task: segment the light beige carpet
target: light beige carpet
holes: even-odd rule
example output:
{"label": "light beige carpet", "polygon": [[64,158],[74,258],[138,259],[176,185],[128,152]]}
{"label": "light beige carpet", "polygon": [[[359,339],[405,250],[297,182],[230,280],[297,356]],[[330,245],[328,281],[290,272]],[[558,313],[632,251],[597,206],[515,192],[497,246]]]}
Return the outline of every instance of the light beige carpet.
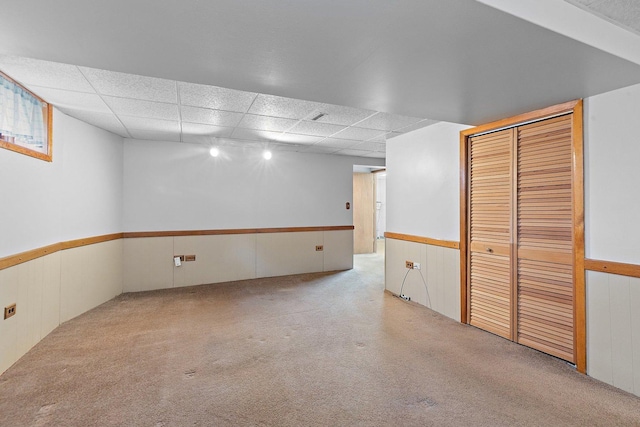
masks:
{"label": "light beige carpet", "polygon": [[609,426],[640,425],[640,399],[575,372],[573,368],[561,361],[452,320],[384,293],[381,255],[357,256],[355,270],[326,274],[310,274],[123,295],[59,327],[0,377],[0,426],[236,426]]}

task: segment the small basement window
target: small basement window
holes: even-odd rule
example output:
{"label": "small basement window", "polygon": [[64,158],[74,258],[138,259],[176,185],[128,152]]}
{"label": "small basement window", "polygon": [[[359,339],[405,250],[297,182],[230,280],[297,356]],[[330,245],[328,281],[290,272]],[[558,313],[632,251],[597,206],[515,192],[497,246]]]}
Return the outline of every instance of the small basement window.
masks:
{"label": "small basement window", "polygon": [[52,161],[52,140],[51,136],[52,124],[52,109],[50,105],[14,80],[0,72],[0,147],[43,160]]}

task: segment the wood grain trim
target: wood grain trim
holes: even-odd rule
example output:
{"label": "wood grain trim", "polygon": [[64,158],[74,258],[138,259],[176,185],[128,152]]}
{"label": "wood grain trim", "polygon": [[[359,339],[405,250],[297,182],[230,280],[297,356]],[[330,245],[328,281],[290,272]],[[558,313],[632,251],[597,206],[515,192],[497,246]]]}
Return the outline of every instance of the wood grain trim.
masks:
{"label": "wood grain trim", "polygon": [[181,236],[214,235],[243,234],[277,233],[290,232],[333,231],[353,230],[355,226],[326,226],[324,227],[300,227],[274,228],[214,230],[173,231],[159,232],[139,232],[117,233],[90,237],[57,243],[1,258],[0,259],[0,270],[24,263],[59,251],[125,238],[148,237]]}
{"label": "wood grain trim", "polygon": [[461,132],[460,135],[460,202],[460,211],[459,215],[460,219],[460,240],[459,244],[460,248],[460,315],[461,323],[470,324],[470,312],[469,308],[470,300],[469,296],[471,292],[469,288],[470,284],[468,274],[470,257],[468,248],[470,215],[469,208],[469,204],[470,192],[468,191],[469,153],[469,136]]}
{"label": "wood grain trim", "polygon": [[640,278],[640,265],[631,264],[600,260],[586,259],[584,261],[584,269],[586,270],[606,273],[638,278]]}
{"label": "wood grain trim", "polygon": [[585,260],[585,225],[584,202],[584,158],[583,153],[584,149],[583,136],[583,100],[578,100],[573,107],[572,128],[572,173],[573,237],[573,250],[574,304],[574,358],[578,372],[585,374],[587,370],[586,315],[586,290],[584,264]]}
{"label": "wood grain trim", "polygon": [[460,242],[441,240],[426,237],[411,235],[389,232],[384,232],[385,238],[412,242],[426,244],[454,249],[460,249]]}
{"label": "wood grain trim", "polygon": [[47,120],[47,153],[43,153],[15,144],[0,139],[0,148],[4,148],[11,151],[49,162],[52,162],[53,158],[52,143],[52,132],[53,110],[52,105],[48,103],[36,94],[6,74],[0,71],[0,76],[20,87],[45,105]]}
{"label": "wood grain trim", "polygon": [[116,233],[105,235],[92,237],[57,243],[6,257],[0,259],[0,270],[1,270],[30,261],[59,251],[99,243],[120,239],[123,237],[123,233]]}
{"label": "wood grain trim", "polygon": [[541,109],[485,124],[481,125],[461,131],[461,136],[468,137],[473,135],[519,125],[528,122],[542,119],[556,115],[566,113],[570,113],[575,110],[575,109],[578,104],[582,105],[582,100],[575,100]]}
{"label": "wood grain trim", "polygon": [[114,233],[110,234],[97,236],[79,239],[63,242],[60,243],[60,250],[65,250],[105,242],[120,239],[124,237],[122,233]]}
{"label": "wood grain trim", "polygon": [[124,238],[166,237],[189,236],[231,235],[236,234],[254,234],[277,233],[300,232],[331,231],[339,231],[354,230],[354,225],[347,226],[329,226],[305,227],[262,228],[238,229],[197,230],[167,231],[129,232],[123,233]]}

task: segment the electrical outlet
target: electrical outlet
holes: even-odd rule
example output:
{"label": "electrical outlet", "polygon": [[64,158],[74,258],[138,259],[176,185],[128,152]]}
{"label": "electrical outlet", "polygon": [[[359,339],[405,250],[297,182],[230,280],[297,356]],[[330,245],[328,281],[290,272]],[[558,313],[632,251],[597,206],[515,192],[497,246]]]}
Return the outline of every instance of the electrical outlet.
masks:
{"label": "electrical outlet", "polygon": [[5,320],[15,315],[16,313],[16,305],[15,303],[5,307],[4,312],[4,318]]}
{"label": "electrical outlet", "polygon": [[315,250],[318,251],[323,251],[323,245],[316,245]]}
{"label": "electrical outlet", "polygon": [[196,261],[196,255],[185,255],[184,257],[184,261],[187,262]]}
{"label": "electrical outlet", "polygon": [[405,264],[406,268],[409,269],[413,269],[414,267],[414,263],[411,261],[406,261]]}
{"label": "electrical outlet", "polygon": [[419,263],[414,263],[413,266],[414,269],[416,269],[420,270],[421,268],[421,264]]}

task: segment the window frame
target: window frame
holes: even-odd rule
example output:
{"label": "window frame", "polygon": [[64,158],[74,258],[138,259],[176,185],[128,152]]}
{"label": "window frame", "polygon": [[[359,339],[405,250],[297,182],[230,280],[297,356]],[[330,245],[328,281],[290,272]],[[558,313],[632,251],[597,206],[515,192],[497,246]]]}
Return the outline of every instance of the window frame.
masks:
{"label": "window frame", "polygon": [[24,90],[43,104],[43,117],[45,124],[47,134],[46,137],[46,152],[41,152],[0,138],[0,148],[6,149],[12,151],[25,155],[49,162],[53,161],[52,124],[53,109],[52,105],[47,102],[27,88],[0,70],[0,76]]}

